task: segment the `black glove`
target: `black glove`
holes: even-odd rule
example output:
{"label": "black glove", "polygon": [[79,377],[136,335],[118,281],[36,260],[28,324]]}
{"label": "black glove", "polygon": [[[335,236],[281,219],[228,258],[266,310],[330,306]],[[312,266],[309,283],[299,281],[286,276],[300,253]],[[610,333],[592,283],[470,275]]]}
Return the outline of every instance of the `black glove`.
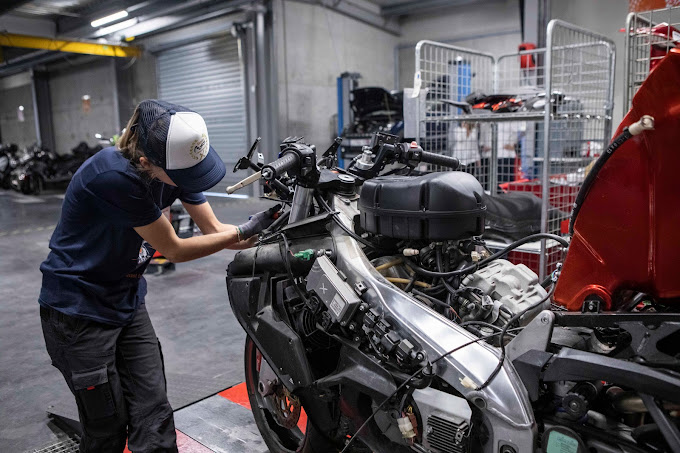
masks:
{"label": "black glove", "polygon": [[243,240],[247,239],[256,234],[258,234],[263,230],[271,225],[275,221],[278,216],[276,215],[283,205],[278,204],[267,210],[259,212],[251,216],[249,220],[243,224],[242,224],[237,227],[239,231],[240,239]]}

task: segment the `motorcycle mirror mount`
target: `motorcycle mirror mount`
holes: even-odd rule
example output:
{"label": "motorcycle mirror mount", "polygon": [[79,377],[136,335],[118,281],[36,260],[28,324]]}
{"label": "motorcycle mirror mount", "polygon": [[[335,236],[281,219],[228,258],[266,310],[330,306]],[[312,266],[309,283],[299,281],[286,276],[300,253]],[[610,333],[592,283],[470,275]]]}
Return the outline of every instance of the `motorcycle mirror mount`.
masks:
{"label": "motorcycle mirror mount", "polygon": [[[261,137],[257,137],[257,138],[251,146],[246,156],[241,157],[237,162],[234,167],[233,171],[234,173],[240,170],[244,170],[250,168],[256,171],[260,171],[261,166],[257,164],[254,164],[251,160],[254,153],[261,141]],[[258,153],[258,162],[260,159],[261,154]]]}

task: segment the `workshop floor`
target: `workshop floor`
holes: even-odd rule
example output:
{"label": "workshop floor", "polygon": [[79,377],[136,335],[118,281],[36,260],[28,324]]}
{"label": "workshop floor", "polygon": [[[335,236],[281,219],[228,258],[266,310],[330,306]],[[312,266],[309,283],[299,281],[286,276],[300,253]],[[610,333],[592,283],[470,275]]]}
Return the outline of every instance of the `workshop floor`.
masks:
{"label": "workshop floor", "polygon": [[[225,269],[235,252],[226,251],[189,263],[178,264],[174,272],[158,276],[147,276],[148,292],[146,303],[164,352],[169,391],[179,402],[216,394],[179,410],[175,414],[181,451],[212,451],[225,452],[266,451],[254,425],[249,410],[232,397],[215,393],[243,382],[242,360],[244,334],[231,312],[227,298],[225,283]],[[72,397],[58,371],[52,367],[45,349],[40,324],[37,299],[41,283],[40,264],[47,256],[49,239],[58,220],[63,196],[57,191],[36,197],[0,190],[0,366],[0,452],[32,451],[59,441],[61,433],[49,420],[46,411],[50,405],[72,404]],[[246,220],[250,214],[270,206],[271,202],[255,199],[211,198],[210,201],[218,217],[224,222],[237,223]]]}

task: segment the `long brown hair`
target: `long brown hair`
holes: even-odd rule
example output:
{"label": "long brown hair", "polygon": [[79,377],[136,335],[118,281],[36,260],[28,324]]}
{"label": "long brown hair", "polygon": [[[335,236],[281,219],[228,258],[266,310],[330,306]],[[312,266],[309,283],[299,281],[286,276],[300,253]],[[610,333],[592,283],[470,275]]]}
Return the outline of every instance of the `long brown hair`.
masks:
{"label": "long brown hair", "polygon": [[139,140],[138,126],[140,113],[139,112],[139,107],[136,107],[132,116],[129,120],[123,133],[116,144],[122,154],[133,164],[140,174],[141,176],[150,177],[149,171],[143,168],[140,162],[140,158],[145,156],[145,154],[141,147]]}

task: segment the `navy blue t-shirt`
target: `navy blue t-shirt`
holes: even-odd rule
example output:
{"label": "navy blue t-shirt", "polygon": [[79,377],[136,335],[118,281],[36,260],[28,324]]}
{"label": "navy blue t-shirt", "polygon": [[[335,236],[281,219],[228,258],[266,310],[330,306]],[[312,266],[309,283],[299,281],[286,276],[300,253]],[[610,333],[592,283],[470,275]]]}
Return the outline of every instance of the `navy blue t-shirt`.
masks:
{"label": "navy blue t-shirt", "polygon": [[49,243],[51,251],[40,267],[44,278],[38,303],[69,315],[119,326],[128,324],[147,293],[146,282],[142,275],[155,251],[133,228],[150,224],[162,216],[161,209],[168,207],[177,199],[192,204],[200,204],[206,201],[203,194],[184,193],[181,189],[161,182],[142,178],[131,164],[116,148],[112,147],[102,150],[86,161],[72,178],[65,195],[60,220]]}

